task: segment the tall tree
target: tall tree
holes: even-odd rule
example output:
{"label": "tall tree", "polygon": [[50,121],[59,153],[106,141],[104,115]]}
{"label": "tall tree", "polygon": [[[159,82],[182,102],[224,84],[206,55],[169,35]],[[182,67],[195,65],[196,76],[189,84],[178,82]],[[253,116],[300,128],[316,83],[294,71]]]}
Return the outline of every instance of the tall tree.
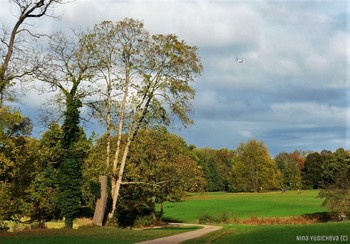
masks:
{"label": "tall tree", "polygon": [[65,106],[63,129],[62,149],[65,151],[59,166],[59,173],[60,185],[58,199],[61,210],[65,218],[65,227],[72,228],[74,215],[79,211],[81,195],[82,167],[85,154],[84,150],[78,146],[79,140],[84,134],[82,130],[79,126],[80,120],[80,109],[82,106],[82,99],[89,95],[90,82],[94,77],[94,72],[96,65],[93,55],[94,50],[84,32],[74,32],[72,36],[68,37],[61,33],[57,33],[51,37],[50,47],[46,56],[47,60],[45,69],[41,69],[36,73],[38,78],[46,83],[54,90],[58,89],[63,98],[62,100]]}
{"label": "tall tree", "polygon": [[[120,107],[119,124],[119,137],[124,130],[127,131],[126,145],[121,153],[118,139],[115,159],[113,163],[112,198],[113,199],[112,208],[109,218],[112,218],[115,211],[126,163],[131,145],[140,128],[150,123],[170,124],[170,115],[177,117],[185,126],[194,122],[187,116],[191,109],[191,101],[194,96],[194,90],[190,85],[196,75],[200,74],[202,70],[202,66],[195,47],[187,45],[184,41],[180,41],[176,35],[154,35],[145,40],[137,39],[134,35],[135,31],[133,28],[135,20],[127,20],[123,28],[123,39],[128,41],[122,53],[124,66],[123,68],[125,77],[123,83],[123,93]],[[124,116],[127,111],[131,112],[131,118],[124,122]],[[143,25],[137,24],[136,27],[142,29],[136,32],[144,33]],[[135,58],[134,51],[139,49],[143,51],[141,58],[139,52]],[[116,173],[117,166],[120,166],[117,176]],[[131,31],[127,30],[131,27]]]}
{"label": "tall tree", "polygon": [[[118,129],[117,133],[118,137],[112,169],[113,175],[117,175],[118,160],[120,152],[121,140],[124,127],[124,122],[127,115],[130,92],[130,85],[132,76],[138,72],[139,64],[144,52],[144,47],[143,42],[148,40],[148,34],[143,28],[143,23],[132,19],[127,19],[114,23],[110,21],[105,21],[95,26],[90,36],[90,38],[95,47],[95,55],[98,65],[96,70],[99,77],[105,81],[105,89],[98,89],[102,91],[102,100],[93,103],[92,105],[104,119],[106,126],[106,138],[107,142],[106,149],[107,154],[106,159],[105,175],[110,170],[110,156],[111,146],[110,141],[112,130],[112,120],[113,104],[118,107]],[[97,200],[93,223],[97,225],[101,225],[104,217],[107,200],[107,194],[101,194],[101,198]],[[101,175],[101,193],[107,191],[107,183],[106,176]],[[114,180],[113,189],[116,185]]]}
{"label": "tall tree", "polygon": [[233,186],[234,190],[239,191],[252,191],[257,192],[263,189],[275,189],[279,188],[280,184],[281,176],[276,164],[269,154],[268,150],[262,142],[253,139],[245,143],[241,143],[236,150],[237,157],[235,160],[233,167]]}
{"label": "tall tree", "polygon": [[30,48],[28,44],[31,42],[27,38],[38,37],[41,35],[33,34],[26,24],[27,20],[38,18],[45,16],[50,9],[63,2],[62,0],[10,0],[10,2],[16,5],[18,9],[18,14],[14,25],[10,31],[3,29],[3,33],[1,37],[0,50],[0,54],[1,58],[0,63],[0,106],[3,102],[6,94],[6,89],[10,86],[12,81],[33,73],[37,69],[39,64],[36,59],[33,59],[33,52],[29,50]]}
{"label": "tall tree", "polygon": [[[194,122],[187,116],[191,109],[191,101],[194,97],[194,90],[190,85],[194,78],[202,72],[202,65],[198,56],[196,47],[189,46],[174,35],[156,35],[150,36],[144,28],[141,21],[126,19],[115,24],[104,22],[96,27],[90,36],[94,41],[94,56],[98,66],[98,73],[105,79],[107,86],[107,107],[110,99],[109,94],[114,87],[118,109],[117,139],[111,175],[112,187],[111,193],[113,202],[109,218],[112,218],[116,207],[125,167],[131,145],[139,130],[149,124],[171,124],[171,117],[178,118],[177,122],[188,125]],[[122,134],[126,135],[126,143],[121,151]],[[107,108],[106,122],[108,124],[110,112]],[[113,87],[112,83],[115,79],[117,86]],[[106,157],[106,165],[109,164],[109,157]],[[104,215],[100,214],[99,220]],[[109,147],[107,143],[107,152]]]}
{"label": "tall tree", "polygon": [[303,184],[305,188],[318,189],[321,181],[322,167],[324,160],[325,153],[321,154],[317,152],[316,152],[309,154],[306,158],[304,165],[303,174]]}
{"label": "tall tree", "polygon": [[294,153],[279,153],[275,158],[275,160],[283,178],[281,187],[287,189],[301,189],[302,187],[302,183],[300,165],[298,159]]}

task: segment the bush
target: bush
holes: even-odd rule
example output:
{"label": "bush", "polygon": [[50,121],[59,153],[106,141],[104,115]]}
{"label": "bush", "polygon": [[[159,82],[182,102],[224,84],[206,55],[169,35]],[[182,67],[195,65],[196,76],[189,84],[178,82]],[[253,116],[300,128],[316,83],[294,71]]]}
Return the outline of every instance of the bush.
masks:
{"label": "bush", "polygon": [[5,221],[0,220],[0,232],[3,231],[8,231],[9,229],[8,225],[4,222]]}
{"label": "bush", "polygon": [[212,216],[208,214],[205,214],[199,217],[198,219],[198,223],[201,224],[215,223],[216,224],[228,223],[230,219],[229,214],[225,212],[224,212],[217,216]]}
{"label": "bush", "polygon": [[153,224],[153,217],[150,215],[146,216],[141,216],[136,218],[134,223],[133,227],[139,227],[152,226]]}
{"label": "bush", "polygon": [[201,215],[198,219],[198,223],[200,224],[213,223],[214,221],[214,217],[208,214],[203,214],[205,215]]}

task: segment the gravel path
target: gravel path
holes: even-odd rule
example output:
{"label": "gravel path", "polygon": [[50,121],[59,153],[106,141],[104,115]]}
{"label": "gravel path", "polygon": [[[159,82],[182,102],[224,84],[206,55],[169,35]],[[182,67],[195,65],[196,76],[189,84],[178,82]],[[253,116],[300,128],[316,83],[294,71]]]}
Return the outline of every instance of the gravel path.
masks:
{"label": "gravel path", "polygon": [[197,238],[201,236],[205,235],[211,232],[218,230],[222,228],[221,226],[202,225],[190,224],[173,224],[171,225],[190,226],[202,226],[203,228],[196,230],[178,234],[172,236],[164,237],[152,240],[136,243],[137,244],[175,244],[180,243],[186,240]]}

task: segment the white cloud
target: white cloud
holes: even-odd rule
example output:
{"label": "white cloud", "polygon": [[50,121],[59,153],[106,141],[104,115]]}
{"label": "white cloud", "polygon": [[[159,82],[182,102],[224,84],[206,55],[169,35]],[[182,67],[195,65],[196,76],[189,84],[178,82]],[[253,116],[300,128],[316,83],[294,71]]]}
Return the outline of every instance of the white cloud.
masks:
{"label": "white cloud", "polygon": [[272,112],[276,118],[285,122],[290,121],[294,123],[300,123],[313,124],[316,128],[316,126],[327,125],[336,125],[347,126],[347,119],[350,118],[350,109],[346,108],[342,108],[325,104],[297,102],[293,103],[289,102],[287,103],[274,104],[271,106]]}
{"label": "white cloud", "polygon": [[[197,45],[204,64],[204,73],[195,84],[197,93],[194,105],[196,125],[183,134],[190,143],[196,142],[200,146],[233,147],[241,140],[252,137],[267,141],[274,150],[303,146],[310,148],[323,149],[344,144],[350,117],[346,105],[349,82],[348,69],[350,35],[347,31],[346,23],[343,19],[347,14],[347,1],[250,1],[170,0],[166,1],[158,0],[78,0],[58,7],[54,10],[55,14],[62,16],[62,21],[58,22],[47,18],[40,25],[43,31],[62,29],[91,27],[103,20],[117,21],[126,17],[139,19],[144,21],[146,29],[153,33],[174,33],[192,45]],[[0,15],[1,22],[7,7],[1,2]],[[240,64],[234,61],[236,57],[245,58],[246,64]],[[35,95],[31,95],[30,100],[34,105],[39,102]]]}

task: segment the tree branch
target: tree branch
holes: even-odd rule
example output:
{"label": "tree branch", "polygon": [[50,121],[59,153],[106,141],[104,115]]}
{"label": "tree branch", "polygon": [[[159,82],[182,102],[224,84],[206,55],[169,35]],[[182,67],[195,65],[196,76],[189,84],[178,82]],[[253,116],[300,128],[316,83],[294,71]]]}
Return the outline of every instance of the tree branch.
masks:
{"label": "tree branch", "polygon": [[140,182],[123,182],[120,184],[125,185],[132,185],[139,184],[150,185],[160,187],[161,184],[162,186],[162,184],[170,182],[170,180],[166,180],[168,181],[161,181],[156,183]]}

